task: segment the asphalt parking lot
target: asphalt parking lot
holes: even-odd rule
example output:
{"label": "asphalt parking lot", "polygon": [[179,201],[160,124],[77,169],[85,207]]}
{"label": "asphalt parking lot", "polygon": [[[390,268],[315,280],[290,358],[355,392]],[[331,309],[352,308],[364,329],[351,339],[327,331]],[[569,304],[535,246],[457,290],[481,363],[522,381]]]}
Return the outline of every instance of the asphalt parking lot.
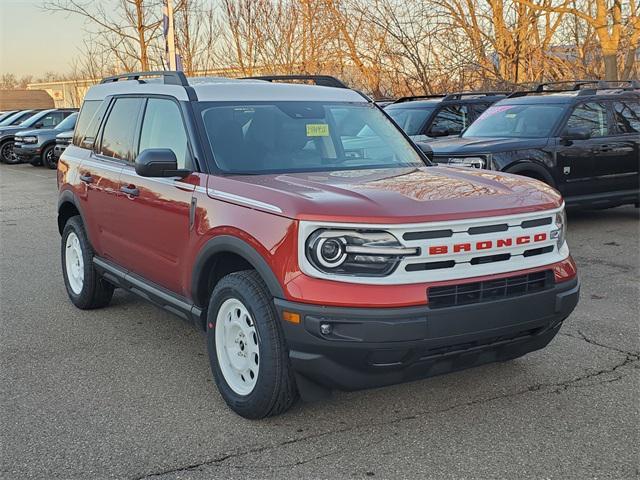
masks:
{"label": "asphalt parking lot", "polygon": [[128,294],[117,292],[109,308],[88,313],[75,309],[66,297],[60,269],[60,241],[55,218],[56,195],[55,172],[40,168],[0,165],[0,382],[0,478],[44,478],[202,479],[207,478],[608,478],[617,479],[638,478],[640,453],[639,210],[629,206],[605,211],[576,212],[569,214],[569,242],[581,272],[582,296],[577,309],[548,348],[509,363],[496,364],[404,385],[353,393],[337,393],[323,403],[299,404],[284,416],[253,422],[239,417],[226,407],[212,382],[203,338],[193,327]]}

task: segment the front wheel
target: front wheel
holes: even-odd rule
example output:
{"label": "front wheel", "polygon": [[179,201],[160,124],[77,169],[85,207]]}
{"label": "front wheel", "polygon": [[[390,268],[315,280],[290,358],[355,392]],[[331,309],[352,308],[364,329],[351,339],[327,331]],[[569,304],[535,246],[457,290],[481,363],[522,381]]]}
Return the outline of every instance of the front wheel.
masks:
{"label": "front wheel", "polygon": [[57,160],[54,154],[54,145],[50,146],[46,147],[42,153],[42,165],[47,168],[52,169],[57,169]]}
{"label": "front wheel", "polygon": [[297,391],[288,356],[288,352],[270,292],[256,271],[242,271],[226,275],[216,286],[210,300],[207,317],[207,339],[209,358],[214,379],[223,398],[230,408],[245,418],[256,419],[277,415],[289,409],[297,398]]}
{"label": "front wheel", "polygon": [[101,278],[93,265],[93,252],[80,217],[76,215],[67,221],[62,234],[61,253],[63,276],[68,295],[73,304],[80,309],[95,309],[107,306],[113,296],[114,286]]}
{"label": "front wheel", "polygon": [[13,151],[14,142],[10,140],[5,142],[0,145],[0,159],[3,163],[12,164],[18,163],[18,160]]}

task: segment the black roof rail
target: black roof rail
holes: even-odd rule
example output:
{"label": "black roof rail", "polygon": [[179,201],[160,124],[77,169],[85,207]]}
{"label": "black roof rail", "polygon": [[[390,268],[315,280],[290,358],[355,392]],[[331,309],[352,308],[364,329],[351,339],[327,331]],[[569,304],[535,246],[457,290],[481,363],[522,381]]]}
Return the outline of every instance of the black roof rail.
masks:
{"label": "black roof rail", "polygon": [[452,100],[458,100],[465,96],[497,96],[504,95],[504,96],[508,95],[508,92],[502,91],[465,91],[461,92],[457,92],[448,94],[444,97],[443,101]]}
{"label": "black roof rail", "polygon": [[442,98],[446,96],[446,94],[431,94],[427,95],[418,95],[404,96],[399,98],[392,103],[401,103],[409,101],[424,99],[438,98]]}
{"label": "black roof rail", "polygon": [[101,80],[101,84],[116,82],[120,80],[135,80],[141,82],[140,77],[162,77],[165,84],[172,85],[189,86],[187,78],[183,71],[147,71],[145,72],[129,72],[118,75],[106,77]]}
{"label": "black roof rail", "polygon": [[300,80],[313,81],[316,85],[321,86],[350,89],[349,87],[340,80],[335,77],[327,75],[266,75],[264,76],[255,76],[243,77],[240,79],[248,79],[268,81],[268,82],[281,81],[285,82],[293,80]]}
{"label": "black roof rail", "polygon": [[[637,80],[623,80],[617,81],[595,80],[569,80],[567,81],[561,81],[547,82],[539,84],[532,90],[518,91],[514,92],[507,97],[512,98],[524,96],[531,94],[571,92],[577,92],[578,96],[594,95],[600,90],[620,90],[620,93],[640,89],[640,82]],[[545,87],[554,85],[571,85],[571,88],[546,89]],[[590,88],[582,88],[586,86],[590,86]],[[618,84],[617,86],[611,84]],[[626,84],[626,86],[619,85]]]}
{"label": "black roof rail", "polygon": [[409,101],[424,99],[441,98],[443,101],[458,100],[465,96],[489,96],[508,95],[508,92],[500,91],[461,91],[463,92],[446,93],[440,94],[418,95],[400,97],[393,103],[401,103]]}

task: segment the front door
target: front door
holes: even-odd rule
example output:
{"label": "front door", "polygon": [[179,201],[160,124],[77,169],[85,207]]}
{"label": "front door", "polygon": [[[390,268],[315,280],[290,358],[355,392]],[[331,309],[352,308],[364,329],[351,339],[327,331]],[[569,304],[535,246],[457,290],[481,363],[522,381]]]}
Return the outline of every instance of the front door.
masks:
{"label": "front door", "polygon": [[[115,214],[124,242],[121,254],[123,264],[132,272],[156,284],[178,293],[185,293],[183,275],[186,268],[185,259],[190,237],[190,210],[195,185],[190,178],[150,178],[137,175],[133,161],[124,166],[120,179],[120,190],[122,194]],[[164,98],[148,98],[146,103],[136,152],[151,148],[168,148],[174,152],[178,160],[178,168],[191,168],[191,155],[180,107],[176,101]]]}
{"label": "front door", "polygon": [[[557,161],[561,178],[561,190],[564,196],[588,195],[603,192],[603,186],[599,180],[599,170],[597,166],[603,162],[610,162],[614,155],[610,148],[613,134],[609,119],[606,103],[600,102],[585,102],[575,106],[563,129],[558,145]],[[571,129],[581,129],[589,132],[590,138],[582,140],[563,140],[562,135]]]}

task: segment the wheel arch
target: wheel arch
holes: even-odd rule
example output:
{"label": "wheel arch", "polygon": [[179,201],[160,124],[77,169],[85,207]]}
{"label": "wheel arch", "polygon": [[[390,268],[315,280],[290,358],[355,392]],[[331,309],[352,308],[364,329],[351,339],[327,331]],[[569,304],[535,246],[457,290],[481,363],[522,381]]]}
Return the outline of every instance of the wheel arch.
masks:
{"label": "wheel arch", "polygon": [[83,215],[78,202],[74,194],[70,190],[66,190],[61,193],[58,202],[58,215],[57,220],[59,233],[62,234],[66,223],[72,217],[78,215],[81,217],[83,224],[85,223]]}
{"label": "wheel arch", "polygon": [[[543,181],[555,189],[557,186],[556,182],[551,173],[546,167],[537,162],[530,160],[523,160],[504,169],[505,173],[520,174],[518,175],[528,176]],[[531,173],[534,175],[526,175],[526,173]]]}
{"label": "wheel arch", "polygon": [[265,283],[271,295],[278,298],[284,298],[283,290],[276,276],[267,262],[255,248],[243,240],[231,235],[219,235],[206,243],[201,249],[196,258],[192,272],[191,287],[191,293],[193,301],[196,306],[205,309],[208,305],[209,296],[216,282],[226,274],[250,268],[256,270]]}

